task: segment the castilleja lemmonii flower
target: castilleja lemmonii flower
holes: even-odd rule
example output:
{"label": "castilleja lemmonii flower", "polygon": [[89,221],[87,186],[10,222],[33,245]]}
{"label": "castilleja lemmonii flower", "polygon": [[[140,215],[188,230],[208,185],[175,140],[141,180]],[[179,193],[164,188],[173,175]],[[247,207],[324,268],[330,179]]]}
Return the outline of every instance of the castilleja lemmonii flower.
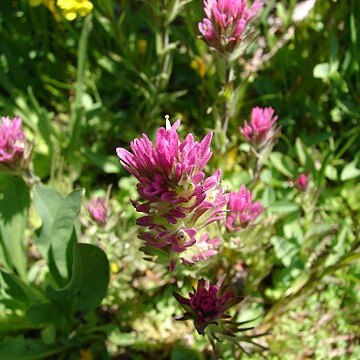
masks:
{"label": "castilleja lemmonii flower", "polygon": [[263,212],[263,207],[261,203],[252,201],[252,196],[251,191],[246,189],[246,188],[243,184],[238,192],[231,192],[229,195],[229,199],[228,208],[229,212],[226,221],[226,226],[229,231],[237,231],[247,227],[251,223]]}
{"label": "castilleja lemmonii flower", "polygon": [[0,162],[9,166],[16,167],[20,163],[23,158],[25,149],[26,141],[22,126],[22,121],[20,117],[16,117],[12,119],[5,117],[1,117],[0,136]]}
{"label": "castilleja lemmonii flower", "polygon": [[263,3],[257,0],[249,7],[247,5],[247,0],[204,0],[204,9],[206,16],[199,24],[199,30],[201,34],[201,38],[210,46],[222,53],[231,53],[243,40],[249,23],[252,19],[262,7]]}
{"label": "castilleja lemmonii flower", "polygon": [[108,218],[108,208],[106,204],[106,202],[104,198],[99,197],[94,199],[93,199],[89,202],[88,206],[88,210],[92,219],[97,223],[100,225],[104,225],[106,222]]}
{"label": "castilleja lemmonii flower", "polygon": [[269,107],[267,108],[253,107],[251,114],[250,122],[245,121],[243,128],[240,128],[240,131],[244,138],[250,142],[255,148],[259,150],[268,144],[273,143],[279,132],[280,128],[276,127],[277,116],[274,116],[274,109]]}
{"label": "castilleja lemmonii flower", "polygon": [[209,280],[200,279],[198,282],[197,289],[190,293],[188,299],[174,292],[174,295],[176,299],[184,309],[186,311],[184,315],[180,320],[184,320],[193,319],[195,327],[199,334],[203,335],[206,327],[210,325],[221,326],[223,321],[226,320],[225,324],[229,324],[228,319],[232,317],[226,314],[227,310],[234,305],[240,302],[244,298],[234,296],[233,292],[229,291],[229,287],[222,285],[221,281],[215,285],[210,284]]}
{"label": "castilleja lemmonii flower", "polygon": [[[212,154],[210,147],[212,132],[208,133],[200,142],[196,141],[191,133],[181,142],[176,129],[181,125],[179,119],[171,126],[167,118],[166,128],[161,128],[157,131],[156,140],[154,145],[144,133],[140,139],[136,139],[130,143],[131,152],[121,148],[117,148],[117,153],[124,168],[137,178],[139,182],[137,188],[143,202],[133,202],[136,210],[146,215],[138,219],[137,224],[147,229],[139,235],[145,242],[145,248],[160,248],[170,254],[170,267],[174,267],[178,255],[186,263],[192,263],[203,258],[202,254],[206,257],[214,253],[214,243],[207,237],[202,237],[204,228],[211,223],[225,218],[224,207],[228,201],[220,182],[221,173],[219,169],[211,176],[206,178],[204,169]],[[191,255],[185,252],[191,247]],[[193,253],[197,247],[199,256]]]}

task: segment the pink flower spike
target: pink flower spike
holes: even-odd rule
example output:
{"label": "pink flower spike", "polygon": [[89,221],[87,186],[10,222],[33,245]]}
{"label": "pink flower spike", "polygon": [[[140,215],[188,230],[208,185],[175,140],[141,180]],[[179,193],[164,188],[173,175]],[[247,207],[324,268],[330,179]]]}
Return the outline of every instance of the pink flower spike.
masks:
{"label": "pink flower spike", "polygon": [[201,37],[208,45],[222,53],[231,53],[241,44],[246,34],[246,30],[250,21],[255,17],[259,10],[263,7],[263,3],[261,1],[257,0],[249,7],[247,5],[247,0],[204,0],[204,10],[206,17],[199,23],[198,27],[201,34]]}
{"label": "pink flower spike", "polygon": [[[166,127],[158,129],[155,143],[151,142],[146,135],[129,143],[132,153],[122,148],[117,148],[117,154],[123,167],[138,179],[137,190],[143,202],[134,204],[137,211],[146,214],[138,220],[137,224],[147,229],[140,234],[145,243],[144,251],[151,252],[149,248],[161,248],[166,251],[173,268],[175,259],[187,259],[182,263],[192,263],[210,256],[215,247],[203,239],[200,231],[209,224],[224,218],[224,208],[227,204],[228,198],[221,186],[220,171],[216,171],[210,178],[205,176],[204,169],[211,157],[212,153],[210,147],[213,133],[209,133],[200,141],[195,141],[193,134],[188,134],[184,140],[180,140],[177,131],[180,124],[179,119],[172,126],[167,119]],[[208,252],[198,249],[201,242],[204,247],[208,246]]]}
{"label": "pink flower spike", "polygon": [[308,177],[305,173],[301,173],[296,180],[296,186],[297,186],[299,190],[304,191],[308,188],[309,183],[309,179]]}
{"label": "pink flower spike", "polygon": [[16,117],[12,119],[5,117],[1,117],[0,136],[0,162],[5,164],[15,166],[19,164],[23,158],[25,149],[26,141],[22,126],[22,121],[20,117]]}
{"label": "pink flower spike", "polygon": [[100,197],[99,197],[90,201],[88,205],[88,210],[91,216],[91,217],[97,224],[102,226],[106,224],[108,217],[108,213],[109,211],[106,205],[105,199]]}
{"label": "pink flower spike", "polygon": [[276,127],[277,116],[274,116],[274,109],[270,108],[253,107],[251,114],[250,122],[245,121],[244,127],[239,129],[244,138],[252,144],[256,148],[259,150],[266,146],[268,144],[273,143],[280,129]]}
{"label": "pink flower spike", "polygon": [[250,224],[254,222],[257,217],[261,215],[263,211],[263,205],[259,202],[252,202],[252,195],[250,190],[246,190],[245,186],[243,184],[238,192],[231,192],[229,195],[229,200],[228,207],[229,213],[226,220],[226,226],[229,231],[237,231],[247,227]]}

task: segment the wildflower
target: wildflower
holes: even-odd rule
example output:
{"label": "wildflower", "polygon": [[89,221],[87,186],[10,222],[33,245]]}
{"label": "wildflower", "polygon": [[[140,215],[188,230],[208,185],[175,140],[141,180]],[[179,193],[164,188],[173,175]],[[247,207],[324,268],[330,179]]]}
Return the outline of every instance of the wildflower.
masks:
{"label": "wildflower", "polygon": [[230,212],[226,220],[226,227],[231,231],[235,231],[240,230],[247,227],[251,223],[263,212],[263,208],[261,202],[252,202],[252,195],[250,190],[246,190],[245,186],[243,184],[238,192],[231,192],[229,195],[229,199],[228,208]]}
{"label": "wildflower", "polygon": [[206,327],[210,325],[219,325],[226,319],[232,318],[226,312],[231,307],[240,302],[243,298],[239,297],[235,297],[233,293],[229,291],[227,286],[222,286],[221,281],[215,285],[211,285],[208,280],[201,279],[198,281],[197,290],[193,289],[193,292],[189,294],[189,299],[185,298],[174,292],[174,296],[186,312],[180,320],[185,320],[190,319],[194,320],[195,327],[199,334],[203,335]]}
{"label": "wildflower", "polygon": [[305,173],[301,173],[296,180],[296,186],[297,186],[299,190],[304,191],[307,189],[309,183],[309,179],[307,175]]}
{"label": "wildflower", "polygon": [[247,5],[247,0],[204,0],[204,11],[206,16],[198,25],[201,37],[207,44],[222,53],[230,53],[234,51],[234,49],[240,45],[244,38],[248,24],[257,13],[261,9],[263,5],[262,1],[256,0],[249,8]]}
{"label": "wildflower", "polygon": [[108,208],[106,204],[105,199],[101,197],[99,197],[90,201],[88,205],[88,210],[90,214],[92,219],[100,225],[104,225],[106,223],[108,216]]}
{"label": "wildflower", "polygon": [[180,124],[179,119],[171,126],[167,118],[166,128],[159,128],[154,145],[144,133],[141,139],[136,139],[130,143],[132,153],[122,148],[117,148],[117,154],[123,167],[138,179],[137,189],[144,202],[140,203],[134,202],[135,210],[147,214],[137,220],[137,224],[147,229],[139,235],[145,242],[145,247],[156,248],[162,248],[170,257],[172,268],[178,254],[184,252],[199,241],[201,234],[201,230],[211,223],[225,218],[223,208],[227,202],[228,198],[221,186],[220,179],[221,174],[219,169],[212,176],[205,178],[204,169],[212,154],[210,148],[212,133],[207,134],[201,142],[196,141],[191,133],[181,142],[176,131]]}
{"label": "wildflower", "polygon": [[0,136],[0,162],[8,166],[12,167],[16,167],[20,164],[24,157],[26,141],[22,126],[22,121],[20,117],[16,117],[12,119],[5,117],[1,117]]}
{"label": "wildflower", "polygon": [[57,0],[57,6],[61,9],[63,14],[67,20],[71,21],[75,19],[78,15],[79,16],[83,17],[89,14],[93,9],[93,5],[91,1],[89,0]]}
{"label": "wildflower", "polygon": [[260,149],[274,141],[280,130],[275,124],[278,118],[277,116],[274,116],[274,109],[270,108],[266,108],[254,107],[251,113],[250,124],[246,120],[243,128],[239,128],[241,133],[255,148]]}

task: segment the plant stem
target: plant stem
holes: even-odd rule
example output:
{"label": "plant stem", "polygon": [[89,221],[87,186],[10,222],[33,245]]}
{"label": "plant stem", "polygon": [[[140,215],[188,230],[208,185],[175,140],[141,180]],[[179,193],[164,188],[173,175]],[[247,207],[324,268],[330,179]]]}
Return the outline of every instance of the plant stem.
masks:
{"label": "plant stem", "polygon": [[[232,92],[233,90],[232,83],[234,79],[234,70],[232,64],[226,59],[225,58],[226,66],[226,72],[225,81],[223,89],[224,93],[223,95],[224,99],[222,106],[222,131],[223,131],[225,136],[227,135],[226,134],[230,117],[229,108],[230,101],[232,100]],[[228,95],[228,91],[230,91],[230,94]]]}

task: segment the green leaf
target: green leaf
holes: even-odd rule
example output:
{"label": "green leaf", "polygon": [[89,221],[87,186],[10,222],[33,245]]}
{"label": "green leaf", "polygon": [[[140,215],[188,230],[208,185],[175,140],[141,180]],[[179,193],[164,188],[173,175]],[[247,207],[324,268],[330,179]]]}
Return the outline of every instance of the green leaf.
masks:
{"label": "green leaf", "polygon": [[1,277],[1,284],[7,294],[12,298],[24,303],[40,301],[42,298],[41,292],[34,287],[23,282],[19,277],[14,274],[4,271],[0,271]]}
{"label": "green leaf", "polygon": [[46,323],[49,324],[55,324],[59,322],[60,318],[59,314],[53,304],[49,303],[37,303],[39,304],[34,304],[29,307],[26,312],[26,317],[29,321],[35,325]]}
{"label": "green leaf", "polygon": [[285,155],[278,152],[272,152],[270,156],[270,160],[274,167],[281,173],[289,178],[295,178],[296,176],[296,165],[291,158]]}
{"label": "green leaf", "polygon": [[61,352],[62,348],[56,348],[52,345],[48,346],[44,345],[42,341],[37,339],[25,339],[22,335],[17,337],[8,337],[0,342],[0,358],[8,360],[35,360],[52,358],[52,356],[60,352]]}
{"label": "green leaf", "polygon": [[89,244],[75,244],[74,249],[72,277],[68,285],[64,288],[60,290],[55,290],[49,287],[49,296],[56,302],[64,312],[74,314],[78,313],[85,314],[96,308],[101,302],[106,293],[109,281],[109,264],[105,253],[99,247]]}
{"label": "green leaf", "polygon": [[306,150],[305,146],[300,138],[296,138],[295,145],[296,150],[299,161],[302,164],[300,165],[304,165],[306,163],[307,153],[306,155]]}
{"label": "green leaf", "polygon": [[12,175],[0,175],[0,242],[4,258],[4,264],[8,265],[10,271],[12,271],[14,267],[22,279],[26,279],[26,275],[27,261],[26,252],[23,241],[24,241],[24,234],[27,218],[27,211],[30,204],[30,200],[29,189],[25,182],[20,178]]}
{"label": "green leaf", "polygon": [[35,188],[34,195],[34,205],[42,220],[42,226],[39,231],[39,235],[35,241],[41,253],[47,261],[49,265],[52,275],[61,287],[66,283],[60,279],[68,279],[69,275],[69,268],[68,253],[72,251],[70,246],[74,240],[74,225],[81,207],[82,189],[75,190],[64,198],[52,188],[41,185]]}
{"label": "green leaf", "polygon": [[288,213],[293,212],[298,210],[298,205],[294,203],[285,201],[278,201],[270,206],[270,210],[273,212],[278,213]]}
{"label": "green leaf", "polygon": [[357,177],[360,176],[360,168],[357,166],[360,158],[359,156],[357,159],[355,159],[344,167],[341,173],[341,181],[344,181],[352,179]]}
{"label": "green leaf", "polygon": [[314,68],[313,72],[313,76],[316,78],[323,79],[327,79],[331,74],[331,68],[329,63],[320,63],[322,64],[317,64]]}
{"label": "green leaf", "polygon": [[299,251],[299,245],[295,238],[287,239],[284,238],[279,236],[274,236],[271,238],[271,242],[274,247],[275,252],[277,259],[279,259],[283,264],[286,267],[290,266],[290,265],[297,255]]}

